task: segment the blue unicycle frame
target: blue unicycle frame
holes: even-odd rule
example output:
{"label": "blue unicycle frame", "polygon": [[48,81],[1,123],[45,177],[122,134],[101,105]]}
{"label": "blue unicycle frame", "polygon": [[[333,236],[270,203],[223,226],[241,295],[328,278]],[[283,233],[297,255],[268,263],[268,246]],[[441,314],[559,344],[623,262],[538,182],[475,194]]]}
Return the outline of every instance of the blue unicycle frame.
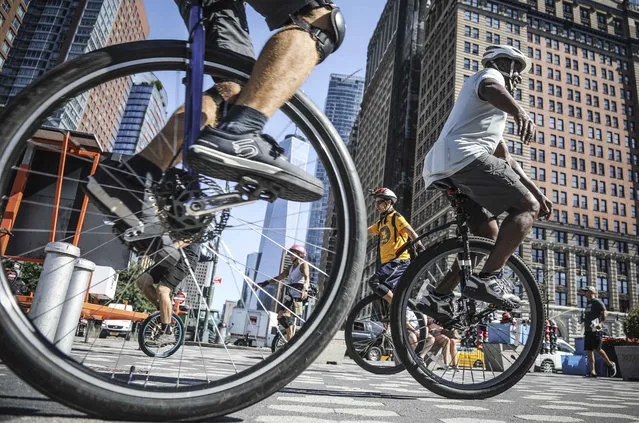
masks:
{"label": "blue unicycle frame", "polygon": [[[184,137],[182,149],[182,157],[185,158],[190,146],[194,144],[201,129],[204,68],[205,36],[205,31],[203,21],[203,9],[200,1],[194,1],[189,10],[189,22],[188,26],[189,36],[189,61],[186,72],[185,83],[186,87],[185,110]],[[193,172],[188,167],[185,160],[183,160],[183,166],[186,171]]]}

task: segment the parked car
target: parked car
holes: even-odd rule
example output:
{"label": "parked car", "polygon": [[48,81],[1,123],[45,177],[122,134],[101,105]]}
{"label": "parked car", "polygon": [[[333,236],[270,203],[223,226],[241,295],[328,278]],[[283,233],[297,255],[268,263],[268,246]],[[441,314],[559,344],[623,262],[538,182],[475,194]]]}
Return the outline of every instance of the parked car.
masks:
{"label": "parked car", "polygon": [[566,355],[574,355],[576,349],[560,338],[557,342],[557,351],[551,354],[547,353],[538,355],[535,362],[535,371],[538,371],[546,373],[551,373],[559,371],[562,369],[562,357]]}
{"label": "parked car", "polygon": [[391,357],[394,352],[390,331],[382,323],[370,320],[354,321],[352,336],[352,343],[359,355],[370,361],[379,361],[387,357]]}

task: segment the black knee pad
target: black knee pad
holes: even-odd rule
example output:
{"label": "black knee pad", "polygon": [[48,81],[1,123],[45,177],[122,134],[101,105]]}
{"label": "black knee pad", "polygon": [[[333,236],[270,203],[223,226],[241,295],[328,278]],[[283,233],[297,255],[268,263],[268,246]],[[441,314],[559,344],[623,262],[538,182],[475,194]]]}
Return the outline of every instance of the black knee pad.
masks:
{"label": "black knee pad", "polygon": [[[299,13],[290,16],[290,22],[293,25],[283,30],[297,29],[302,30],[310,34],[315,41],[320,58],[318,63],[321,63],[327,57],[341,46],[345,35],[346,29],[345,19],[339,8],[330,0],[316,0],[302,9]],[[330,16],[332,31],[327,31],[321,28],[311,25],[299,16],[305,11],[323,7],[327,7],[331,9]]]}

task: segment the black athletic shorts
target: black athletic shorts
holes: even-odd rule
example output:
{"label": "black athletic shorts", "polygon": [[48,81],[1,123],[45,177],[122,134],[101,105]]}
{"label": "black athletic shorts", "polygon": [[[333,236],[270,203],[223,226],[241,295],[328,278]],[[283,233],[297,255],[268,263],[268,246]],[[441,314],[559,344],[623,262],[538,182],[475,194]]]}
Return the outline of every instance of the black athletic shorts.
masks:
{"label": "black athletic shorts", "polygon": [[[204,17],[207,21],[206,28],[206,37],[207,47],[226,51],[230,53],[255,58],[253,46],[249,34],[244,2],[239,0],[220,0],[204,7]],[[314,0],[247,0],[246,2],[265,18],[268,25],[271,30],[284,26],[287,22],[290,16]],[[179,8],[184,21],[188,24],[188,13],[190,4],[189,0],[175,0]]]}
{"label": "black athletic shorts", "polygon": [[602,345],[602,335],[601,331],[585,331],[584,348],[585,351],[592,351],[601,349]]}
{"label": "black athletic shorts", "polygon": [[158,260],[158,264],[154,265],[147,273],[153,278],[153,284],[160,284],[168,286],[172,289],[175,289],[186,277],[190,275],[189,264],[194,273],[198,262],[199,254],[199,247],[197,243],[183,248],[187,260],[186,262],[182,256],[176,265],[174,265],[168,260]]}

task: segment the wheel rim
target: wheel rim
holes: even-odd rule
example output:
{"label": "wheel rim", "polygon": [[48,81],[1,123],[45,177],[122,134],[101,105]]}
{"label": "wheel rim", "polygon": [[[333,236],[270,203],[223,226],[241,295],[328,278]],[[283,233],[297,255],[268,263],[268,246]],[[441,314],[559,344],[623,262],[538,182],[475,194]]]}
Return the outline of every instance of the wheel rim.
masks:
{"label": "wheel rim", "polygon": [[377,347],[373,347],[367,352],[367,357],[369,361],[380,361],[382,356],[382,351]]}
{"label": "wheel rim", "polygon": [[393,373],[403,370],[403,365],[392,357],[382,361],[383,356],[394,350],[390,322],[390,306],[378,296],[373,294],[361,300],[351,311],[347,320],[345,338],[350,357],[361,367],[368,371],[375,373]]}
{"label": "wheel rim", "polygon": [[[213,395],[223,390],[250,383],[253,378],[262,376],[288,360],[298,350],[293,346],[306,344],[314,338],[313,332],[327,315],[341,288],[339,284],[329,284],[322,297],[318,299],[314,313],[306,321],[306,326],[300,331],[290,347],[262,360],[252,368],[253,372],[239,371],[232,375],[226,375],[216,381],[206,381],[199,386],[176,386],[167,391],[130,386],[115,380],[110,384],[104,384],[104,378],[89,368],[78,364],[59,354],[51,354],[51,345],[35,332],[28,318],[20,311],[15,301],[3,302],[3,308],[11,319],[11,324],[23,330],[25,342],[33,346],[38,354],[49,359],[52,365],[60,369],[72,378],[102,387],[114,393],[136,397],[154,398],[168,401]],[[349,245],[353,232],[352,228],[356,221],[345,206],[352,203],[348,196],[353,194],[347,190],[343,175],[330,173],[329,176],[337,207],[344,212],[336,218],[338,245]],[[293,116],[297,125],[316,148],[316,153],[325,164],[325,168],[335,168],[335,160],[326,146],[318,142],[319,133],[310,128],[311,123],[301,110],[309,105],[306,99],[299,95],[283,108],[287,114]],[[154,66],[164,69],[171,67],[183,69],[187,61],[181,56],[163,58],[160,62],[153,59],[140,59],[113,66],[109,71],[120,72],[134,65],[138,66],[146,60],[149,70]],[[8,161],[17,157],[16,147],[33,125],[35,118],[30,120],[22,127],[23,131],[13,134],[7,145],[14,151],[0,159],[0,164],[4,170],[3,180],[7,180],[6,176],[11,167],[7,165]],[[329,280],[342,280],[347,271],[348,254],[356,254],[349,248],[345,248],[334,256],[333,268]],[[219,74],[229,74],[229,69],[212,62],[206,62],[207,72]],[[41,114],[52,108],[53,103],[65,96],[59,92],[38,108]],[[84,84],[104,77],[104,71],[95,71],[85,78]],[[6,276],[2,275],[1,289],[4,298],[9,298]],[[67,93],[73,92],[75,87],[69,85]],[[246,77],[245,72],[234,76],[241,78]]]}
{"label": "wheel rim", "polygon": [[[464,335],[462,330],[460,344],[468,350],[460,353],[456,348],[456,360],[458,368],[447,368],[443,355],[439,352],[425,364],[414,351],[405,348],[401,349],[415,365],[406,367],[415,378],[430,389],[451,393],[455,391],[459,393],[493,389],[512,382],[513,374],[523,375],[520,370],[524,361],[529,361],[533,350],[539,342],[539,337],[534,335],[541,317],[536,307],[532,307],[524,301],[521,311],[523,317],[519,321],[528,320],[530,330],[525,342],[521,343],[518,335],[506,333],[503,327],[491,324],[492,334],[516,345],[486,343],[477,330]],[[458,244],[453,250],[443,248],[420,262],[421,270],[415,274],[411,273],[412,279],[402,288],[401,297],[397,306],[405,319],[405,306],[409,300],[416,304],[432,281],[440,281],[450,268],[461,248]],[[525,265],[515,266],[511,258],[504,269],[507,276],[512,280],[524,299],[533,298],[536,287],[527,284],[529,273]],[[471,242],[471,252],[477,252],[479,257],[475,258],[474,270],[480,269],[482,264],[490,250],[490,244],[483,245]],[[484,366],[476,370],[473,365],[478,361],[484,361]],[[401,339],[406,339],[406,332],[404,328]],[[481,359],[473,358],[478,354],[483,355]],[[477,347],[478,343],[482,348],[481,352]],[[470,326],[462,329],[473,329]]]}

